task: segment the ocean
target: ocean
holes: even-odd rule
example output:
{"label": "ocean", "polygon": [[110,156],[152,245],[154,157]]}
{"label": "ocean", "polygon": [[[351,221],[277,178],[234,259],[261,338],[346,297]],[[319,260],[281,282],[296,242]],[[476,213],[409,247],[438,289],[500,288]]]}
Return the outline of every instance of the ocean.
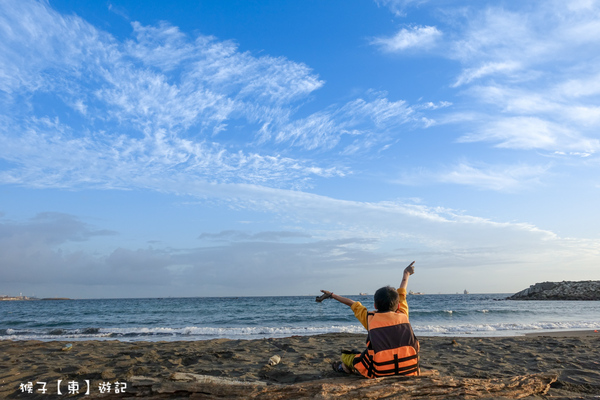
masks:
{"label": "ocean", "polygon": [[[282,297],[222,297],[119,299],[104,299],[12,301],[0,301],[0,340],[69,340],[171,341],[178,340],[203,340],[219,338],[234,339],[253,339],[338,332],[365,333],[364,329],[355,318],[350,308],[334,300],[328,300],[316,304],[314,296],[286,296]],[[458,294],[454,295],[409,295],[410,321],[417,336],[516,336],[532,332],[600,329],[600,301],[516,301],[504,300],[510,294]],[[371,309],[373,302],[372,296],[346,296],[359,301]]]}

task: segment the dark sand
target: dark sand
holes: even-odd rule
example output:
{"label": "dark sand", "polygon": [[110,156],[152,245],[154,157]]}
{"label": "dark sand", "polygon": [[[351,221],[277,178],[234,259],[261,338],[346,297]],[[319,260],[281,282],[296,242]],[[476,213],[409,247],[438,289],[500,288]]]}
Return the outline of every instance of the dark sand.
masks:
{"label": "dark sand", "polygon": [[[0,341],[0,398],[50,399],[72,397],[57,395],[57,379],[63,380],[62,393],[68,392],[66,382],[77,381],[85,392],[85,379],[91,382],[91,394],[104,398],[115,398],[115,394],[99,396],[99,384],[103,382],[129,382],[130,389],[132,376],[141,376],[166,379],[174,372],[191,373],[246,381],[289,384],[331,378],[343,380],[364,378],[340,375],[331,369],[331,362],[339,359],[339,350],[343,348],[363,349],[365,334],[327,334],[312,336],[300,336],[276,339],[155,342],[75,341],[69,351],[61,351],[67,342],[15,341]],[[515,337],[420,337],[422,371],[437,370],[440,376],[479,378],[498,378],[541,373],[555,373],[558,378],[547,393],[525,397],[529,399],[600,399],[600,333],[593,331],[567,332]],[[21,393],[19,385],[28,382],[33,382],[34,393]],[[282,361],[276,366],[265,366],[272,355],[279,355]],[[47,382],[47,394],[39,393],[40,386],[35,382]],[[88,397],[80,394],[77,398]]]}

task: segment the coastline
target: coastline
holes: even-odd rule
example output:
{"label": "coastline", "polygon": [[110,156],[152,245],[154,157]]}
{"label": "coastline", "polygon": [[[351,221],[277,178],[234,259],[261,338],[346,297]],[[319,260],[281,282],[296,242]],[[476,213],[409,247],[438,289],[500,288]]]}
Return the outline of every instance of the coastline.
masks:
{"label": "coastline", "polygon": [[547,331],[528,333],[523,334],[528,337],[556,337],[560,338],[575,337],[583,337],[600,335],[600,330],[571,330],[567,331]]}
{"label": "coastline", "polygon": [[[331,369],[330,363],[338,359],[340,350],[346,348],[363,349],[366,334],[333,333],[311,336],[297,336],[281,338],[246,340],[215,339],[202,341],[136,342],[104,341],[75,341],[67,352],[62,350],[69,341],[0,341],[0,397],[49,398],[48,394],[36,393],[41,387],[35,382],[46,382],[48,393],[57,392],[57,380],[84,382],[89,381],[92,389],[90,398],[108,398],[97,389],[103,383],[127,382],[130,393],[141,390],[140,376],[155,384],[172,385],[174,373],[208,376],[223,381],[234,380],[256,388],[256,385],[284,385],[287,391],[299,385],[317,385],[320,381],[349,388],[373,384],[362,378],[340,375]],[[459,337],[421,336],[421,371],[436,374],[438,381],[448,380],[463,385],[491,385],[499,379],[554,375],[556,380],[551,386],[546,382],[547,394],[534,393],[525,397],[531,399],[554,398],[597,398],[600,393],[600,333],[588,330],[581,331],[543,332],[521,336],[499,337]],[[21,394],[19,389],[20,383],[34,383],[34,392]],[[282,361],[276,366],[266,366],[272,355],[279,355]],[[199,385],[178,382],[179,391]],[[507,398],[500,392],[493,398]]]}

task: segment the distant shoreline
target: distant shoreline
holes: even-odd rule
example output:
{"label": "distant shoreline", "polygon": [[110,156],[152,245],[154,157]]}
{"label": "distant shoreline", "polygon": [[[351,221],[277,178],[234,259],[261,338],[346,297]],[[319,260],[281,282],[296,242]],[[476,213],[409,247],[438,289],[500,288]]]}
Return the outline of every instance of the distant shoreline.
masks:
{"label": "distant shoreline", "polygon": [[64,297],[48,298],[38,298],[23,296],[3,296],[5,297],[0,297],[0,301],[34,301],[55,300],[71,300],[73,299]]}

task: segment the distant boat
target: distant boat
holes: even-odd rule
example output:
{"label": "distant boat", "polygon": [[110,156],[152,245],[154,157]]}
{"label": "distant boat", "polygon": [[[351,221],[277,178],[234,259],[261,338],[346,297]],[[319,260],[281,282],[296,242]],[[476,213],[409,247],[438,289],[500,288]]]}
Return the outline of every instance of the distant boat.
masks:
{"label": "distant boat", "polygon": [[423,295],[426,293],[420,292],[413,292],[412,290],[407,294],[412,295]]}
{"label": "distant boat", "polygon": [[365,292],[360,292],[359,295],[363,296],[367,296],[369,294]]}
{"label": "distant boat", "polygon": [[465,295],[470,293],[465,289],[464,292]]}

